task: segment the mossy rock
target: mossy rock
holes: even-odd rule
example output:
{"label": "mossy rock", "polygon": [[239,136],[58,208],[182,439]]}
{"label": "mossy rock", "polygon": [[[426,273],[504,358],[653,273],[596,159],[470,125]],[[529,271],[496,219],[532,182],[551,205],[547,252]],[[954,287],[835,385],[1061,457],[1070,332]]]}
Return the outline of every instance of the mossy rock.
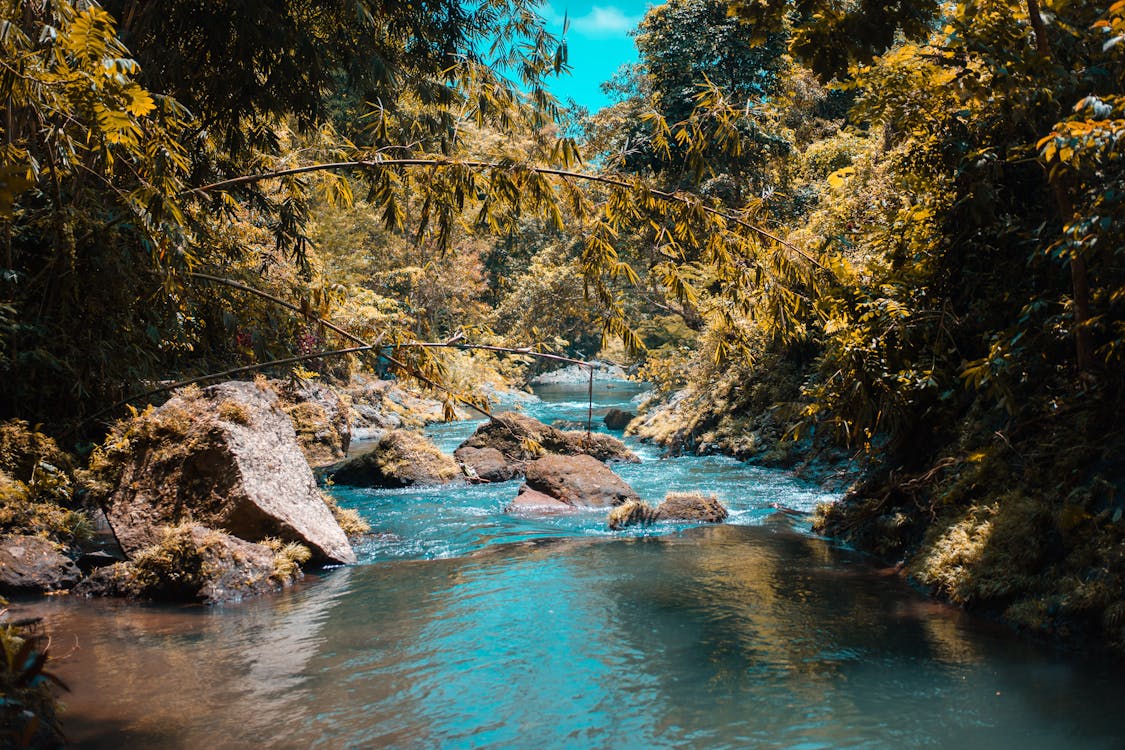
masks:
{"label": "mossy rock", "polygon": [[607,516],[607,527],[612,530],[618,530],[635,525],[649,525],[655,518],[655,509],[649,504],[639,500],[630,500],[612,509]]}
{"label": "mossy rock", "polygon": [[351,439],[351,431],[349,407],[335,391],[321,383],[305,380],[277,380],[269,382],[278,395],[280,405],[292,421],[299,445],[310,465],[316,467],[333,463],[345,458]]}
{"label": "mossy rock", "polygon": [[710,523],[720,523],[726,519],[729,514],[726,508],[713,494],[709,495],[697,492],[686,493],[668,493],[663,501],[657,508],[654,515],[654,520],[661,521],[684,521]]}
{"label": "mossy rock", "polygon": [[282,589],[301,577],[300,564],[310,559],[308,549],[294,543],[285,544],[273,539],[261,544],[248,542],[220,531],[189,523],[162,529],[160,541],[137,552],[132,560],[97,569],[75,589],[75,594],[91,596],[118,596],[164,601],[214,604],[239,600]]}
{"label": "mossy rock", "polygon": [[309,546],[318,562],[355,562],[354,552],[321,496],[311,469],[299,448],[291,422],[278,405],[275,393],[264,383],[230,382],[203,389],[184,388],[159,409],[151,409],[119,424],[92,456],[86,483],[91,495],[104,504],[106,515],[125,552],[131,556],[159,541],[160,527],[192,522],[256,543],[272,537]]}
{"label": "mossy rock", "polygon": [[459,448],[496,449],[519,473],[523,473],[526,463],[550,454],[569,456],[578,455],[589,455],[601,461],[614,461],[637,463],[641,460],[617,438],[603,433],[587,433],[583,431],[564,432],[528,416],[514,412],[504,412],[494,416],[491,420],[481,425]]}
{"label": "mossy rock", "polygon": [[381,437],[371,449],[329,468],[325,473],[334,483],[349,486],[395,488],[399,487],[437,485],[448,483],[462,476],[460,469],[453,458],[442,453],[429,438],[420,433],[408,430],[390,430]]}

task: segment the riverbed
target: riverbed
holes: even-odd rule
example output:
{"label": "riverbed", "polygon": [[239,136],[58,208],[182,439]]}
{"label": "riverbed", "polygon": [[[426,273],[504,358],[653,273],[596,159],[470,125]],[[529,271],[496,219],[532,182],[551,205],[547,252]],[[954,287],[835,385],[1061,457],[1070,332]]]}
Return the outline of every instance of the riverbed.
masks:
{"label": "riverbed", "polygon": [[[614,468],[653,504],[670,490],[714,491],[731,510],[729,523],[718,526],[664,525],[610,532],[602,511],[535,519],[504,513],[520,482],[392,491],[333,488],[340,504],[360,510],[375,533],[358,547],[359,564],[318,573],[283,594],[214,608],[144,605],[54,597],[34,606],[52,635],[53,670],[71,686],[63,725],[76,746],[95,748],[663,748],[1121,748],[1125,740],[1118,713],[1125,680],[1106,667],[1082,662],[1021,640],[1007,630],[935,603],[863,556],[810,534],[806,513],[835,495],[779,470],[759,468],[719,456],[665,459],[652,447],[630,441],[643,463]],[[549,386],[523,408],[541,420],[586,419],[586,387]],[[611,381],[596,387],[595,420],[611,407],[632,408],[637,385]],[[440,447],[450,452],[477,424],[466,421],[430,428]]]}

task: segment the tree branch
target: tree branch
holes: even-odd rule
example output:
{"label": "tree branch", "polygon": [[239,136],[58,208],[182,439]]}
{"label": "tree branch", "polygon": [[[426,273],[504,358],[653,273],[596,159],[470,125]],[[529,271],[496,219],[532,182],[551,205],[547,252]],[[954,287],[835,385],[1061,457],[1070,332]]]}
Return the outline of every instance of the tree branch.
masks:
{"label": "tree branch", "polygon": [[[185,192],[203,195],[213,191],[266,180],[316,172],[355,169],[375,170],[390,167],[427,167],[460,166],[476,169],[503,169],[504,165],[494,162],[472,160],[466,161],[445,160],[436,158],[408,158],[406,159],[364,160],[324,163],[237,177],[194,188]],[[820,270],[828,272],[827,268],[804,251],[766,230],[729,213],[698,202],[703,211],[738,225],[795,253]],[[633,188],[638,186],[621,178],[598,175],[546,167],[533,167],[527,169],[538,174],[586,181],[618,187]],[[683,194],[647,188],[648,193],[666,202],[688,205],[695,203]]]}

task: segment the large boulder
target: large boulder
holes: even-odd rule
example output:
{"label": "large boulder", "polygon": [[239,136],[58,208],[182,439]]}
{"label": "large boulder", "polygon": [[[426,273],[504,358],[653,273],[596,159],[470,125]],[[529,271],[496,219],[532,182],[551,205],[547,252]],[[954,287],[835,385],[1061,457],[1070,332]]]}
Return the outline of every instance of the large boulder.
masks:
{"label": "large boulder", "polygon": [[320,496],[314,476],[298,445],[292,422],[280,407],[273,391],[265,383],[229,382],[203,389],[185,388],[160,408],[147,412],[118,427],[92,459],[90,489],[104,504],[107,518],[127,556],[159,542],[162,528],[190,521],[254,542],[272,538],[301,543],[310,548],[317,562],[351,563],[356,558],[347,538]]}
{"label": "large boulder", "polygon": [[392,430],[385,433],[371,449],[328,469],[326,474],[334,483],[352,486],[392,488],[421,485],[437,485],[447,483],[461,476],[461,471],[454,460],[440,451],[429,438],[418,432],[407,430]]}
{"label": "large boulder", "polygon": [[573,455],[584,454],[591,455],[600,460],[615,460],[634,463],[640,460],[621,441],[602,433],[564,432],[526,415],[513,412],[503,412],[481,425],[458,449],[473,448],[479,449],[490,448],[498,451],[516,474],[522,474],[527,463],[545,454]]}
{"label": "large boulder", "polygon": [[605,464],[588,455],[578,455],[568,456],[551,454],[526,464],[526,481],[529,488],[550,496],[576,507],[608,507],[639,499],[637,493]]}
{"label": "large boulder", "polygon": [[59,552],[54,544],[48,540],[37,536],[11,535],[0,538],[0,593],[8,594],[41,592],[68,589],[80,580],[81,572],[71,560]]}
{"label": "large boulder", "polygon": [[607,428],[614,430],[624,430],[632,420],[637,417],[635,413],[615,408],[611,408],[604,417],[604,422]]}
{"label": "large boulder", "polygon": [[662,503],[657,507],[653,518],[657,521],[686,521],[710,523],[720,523],[728,517],[728,511],[715,495],[706,495],[696,492],[688,493],[668,493]]}
{"label": "large boulder", "polygon": [[501,482],[515,478],[519,473],[514,465],[506,460],[504,456],[498,449],[489,447],[481,448],[462,446],[454,451],[454,458],[465,469],[465,473],[472,478],[487,482]]}
{"label": "large boulder", "polygon": [[522,485],[516,497],[506,508],[504,512],[520,515],[553,515],[563,513],[573,513],[576,509],[574,505],[568,503],[532,489],[526,485]]}
{"label": "large boulder", "polygon": [[349,407],[336,392],[324,384],[310,380],[275,380],[270,383],[278,395],[281,408],[289,415],[296,433],[299,445],[310,465],[315,467],[330,464],[342,459],[346,456],[351,439],[351,424]]}

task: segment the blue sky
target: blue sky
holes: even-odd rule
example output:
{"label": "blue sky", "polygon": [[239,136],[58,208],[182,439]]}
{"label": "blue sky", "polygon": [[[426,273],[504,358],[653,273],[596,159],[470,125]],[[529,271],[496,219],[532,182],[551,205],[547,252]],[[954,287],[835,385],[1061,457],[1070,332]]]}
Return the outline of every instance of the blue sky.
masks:
{"label": "blue sky", "polygon": [[541,6],[541,13],[546,20],[548,31],[561,35],[564,13],[569,20],[567,36],[569,63],[572,69],[571,75],[552,81],[550,89],[563,102],[570,97],[593,112],[611,103],[598,86],[609,79],[622,64],[636,61],[637,53],[633,38],[628,33],[635,28],[649,6],[658,3],[653,0],[551,0]]}

